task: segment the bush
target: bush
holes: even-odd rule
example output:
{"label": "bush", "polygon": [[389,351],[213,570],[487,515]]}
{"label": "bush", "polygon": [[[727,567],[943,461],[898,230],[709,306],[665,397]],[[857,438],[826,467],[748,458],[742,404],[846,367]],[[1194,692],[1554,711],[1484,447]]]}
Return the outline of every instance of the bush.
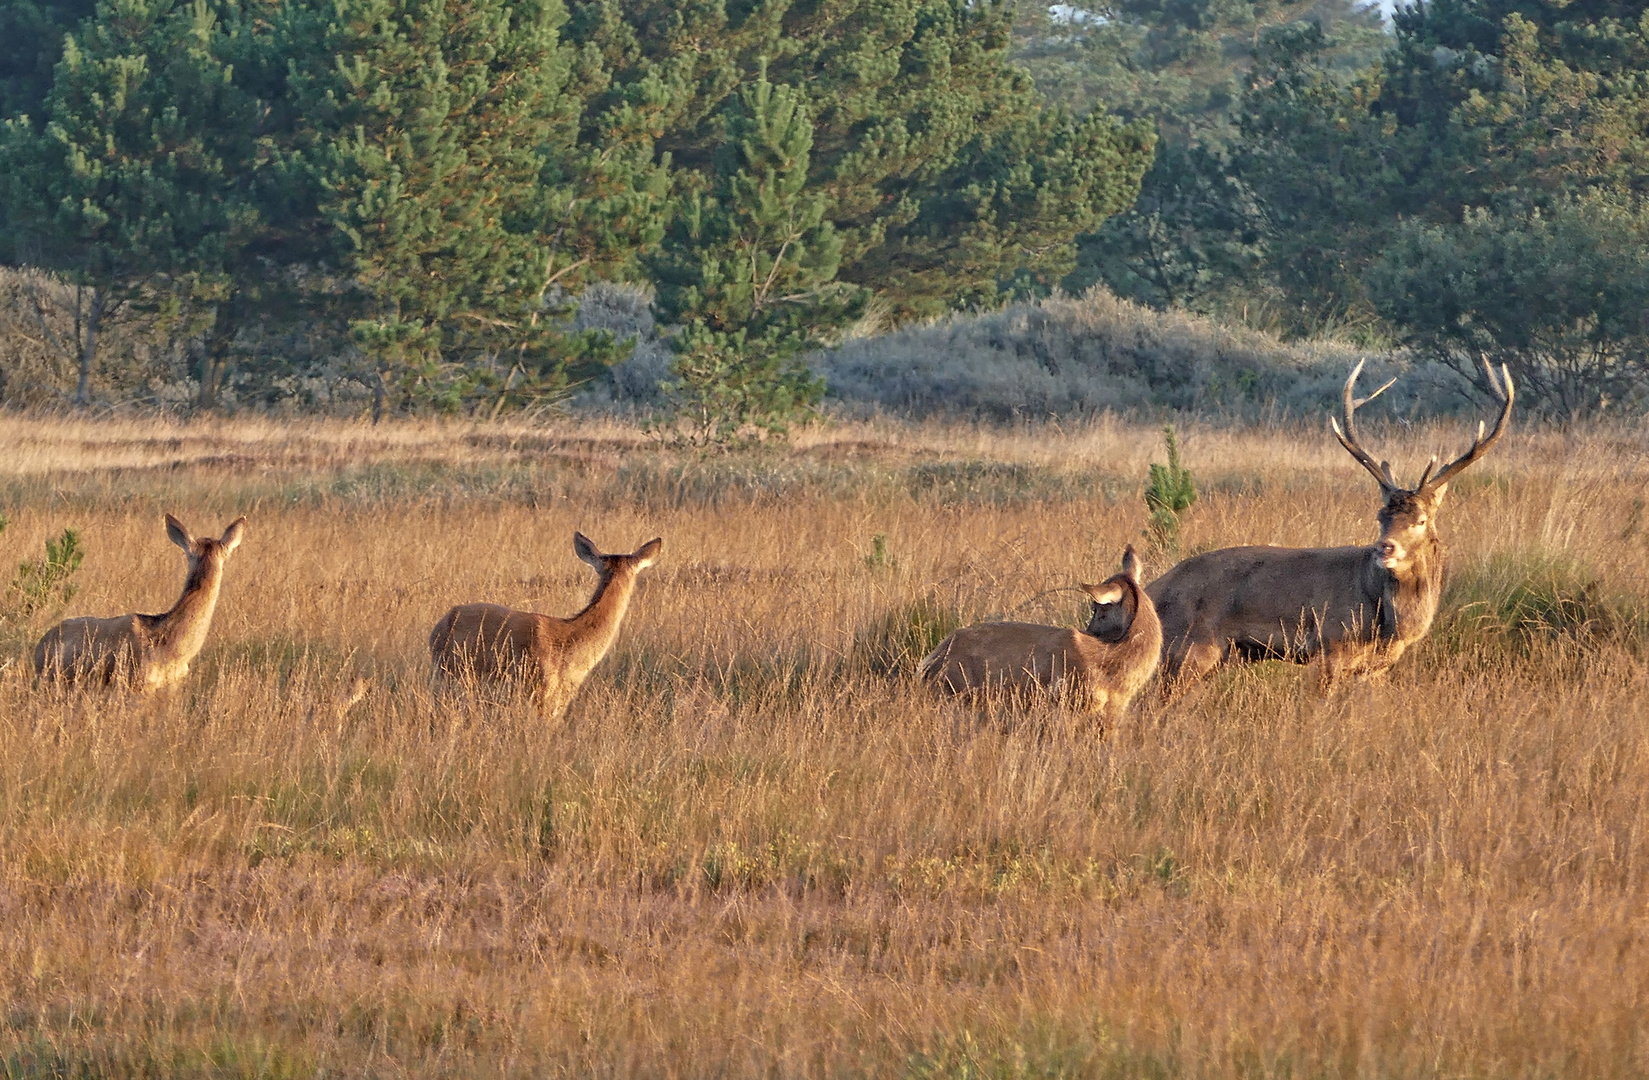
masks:
{"label": "bush", "polygon": [[854,653],[875,673],[886,676],[913,675],[919,662],[962,624],[959,615],[929,594],[888,611],[881,619],[859,634],[855,642]]}
{"label": "bush", "polygon": [[1437,364],[1411,365],[1403,354],[1372,354],[1335,343],[1284,344],[1259,332],[1224,327],[1211,320],[1181,312],[1156,312],[1094,288],[1081,298],[1059,297],[1035,303],[1019,303],[985,314],[957,315],[872,338],[858,338],[810,357],[811,368],[825,379],[828,395],[852,411],[881,409],[919,417],[962,417],[1007,420],[1026,417],[1095,415],[1109,410],[1154,411],[1163,409],[1250,417],[1270,412],[1315,413],[1335,407],[1347,370],[1360,359],[1368,359],[1368,370],[1381,379],[1408,371],[1412,375],[1380,400],[1385,410],[1407,416],[1457,409],[1468,404],[1458,377]]}
{"label": "bush", "polygon": [[[67,604],[78,591],[78,586],[72,579],[83,559],[77,530],[66,527],[58,539],[45,541],[46,555],[45,560],[21,562],[7,592],[5,616],[9,619],[26,620],[40,610]],[[0,531],[4,530],[7,521],[0,516]]]}
{"label": "bush", "polygon": [[1446,585],[1434,634],[1451,653],[1475,646],[1525,653],[1540,642],[1567,641],[1591,646],[1612,643],[1638,648],[1649,639],[1649,611],[1640,599],[1608,588],[1590,566],[1565,554],[1536,550],[1499,552],[1467,564],[1454,573]]}
{"label": "bush", "polygon": [[1151,516],[1145,534],[1155,547],[1166,552],[1177,553],[1181,515],[1196,501],[1197,493],[1191,473],[1181,465],[1177,439],[1172,425],[1165,425],[1163,431],[1168,457],[1168,465],[1152,463],[1149,470],[1149,480],[1143,496]]}

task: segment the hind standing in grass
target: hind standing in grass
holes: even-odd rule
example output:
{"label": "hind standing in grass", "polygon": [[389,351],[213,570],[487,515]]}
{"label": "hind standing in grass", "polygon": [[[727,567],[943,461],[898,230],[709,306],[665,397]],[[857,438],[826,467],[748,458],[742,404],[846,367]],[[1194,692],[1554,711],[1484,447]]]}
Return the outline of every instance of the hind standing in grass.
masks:
{"label": "hind standing in grass", "polygon": [[108,618],[85,617],[66,620],[45,633],[34,650],[34,669],[40,678],[68,683],[88,682],[104,686],[121,680],[140,691],[155,691],[179,683],[188,673],[189,665],[204,645],[218,600],[225,562],[244,537],[246,518],[237,518],[219,538],[194,538],[177,518],[167,513],[165,520],[168,537],[187,555],[187,575],[181,596],[169,611],[157,615],[131,614]]}
{"label": "hind standing in grass", "polygon": [[468,677],[487,682],[524,685],[546,719],[561,716],[591,671],[609,651],[616,638],[641,571],[656,562],[663,540],[655,538],[631,554],[603,554],[583,533],[574,533],[574,552],[601,576],[587,608],[568,619],[488,604],[468,604],[452,608],[433,628],[429,642],[436,679]]}

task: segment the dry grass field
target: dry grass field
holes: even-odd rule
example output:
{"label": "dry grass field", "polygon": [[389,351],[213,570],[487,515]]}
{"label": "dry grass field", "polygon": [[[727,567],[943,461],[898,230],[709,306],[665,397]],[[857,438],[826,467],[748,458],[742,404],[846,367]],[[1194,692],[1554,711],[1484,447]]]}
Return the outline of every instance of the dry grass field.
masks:
{"label": "dry grass field", "polygon": [[[1386,679],[1318,699],[1298,669],[1274,664],[1224,673],[1174,702],[1147,701],[1105,738],[1056,714],[977,713],[911,686],[907,655],[959,617],[1076,621],[1079,581],[1103,578],[1146,523],[1141,486],[1161,439],[1148,424],[1004,429],[840,425],[763,454],[697,459],[651,446],[631,429],[568,421],[563,427],[41,421],[0,418],[3,574],[71,525],[87,549],[70,604],[0,623],[0,1067],[5,1076],[1272,1077],[1591,1077],[1649,1075],[1649,490],[1649,436],[1634,431],[1514,432],[1454,487],[1440,528],[1451,549],[1450,585],[1435,633]],[[487,599],[564,615],[582,606],[595,577],[571,552],[575,527],[610,551],[665,537],[615,650],[556,727],[512,701],[448,704],[430,695],[426,635],[451,603]],[[1185,458],[1204,491],[1181,535],[1185,552],[1244,541],[1312,545],[1371,541],[1377,490],[1317,423],[1289,430],[1184,429]],[[154,699],[36,690],[26,670],[31,644],[56,617],[167,608],[184,564],[160,524],[166,509],[203,534],[248,515],[208,645],[183,688]],[[1410,479],[1430,451],[1459,449],[1464,427],[1366,431]],[[371,688],[345,711],[341,695],[360,676]]]}

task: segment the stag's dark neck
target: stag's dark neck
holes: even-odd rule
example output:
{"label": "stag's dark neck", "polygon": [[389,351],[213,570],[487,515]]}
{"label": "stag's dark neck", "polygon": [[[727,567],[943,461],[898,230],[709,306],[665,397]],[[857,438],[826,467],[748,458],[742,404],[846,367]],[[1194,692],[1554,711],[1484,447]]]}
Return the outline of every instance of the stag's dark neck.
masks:
{"label": "stag's dark neck", "polygon": [[1409,566],[1398,572],[1378,566],[1378,554],[1371,547],[1369,567],[1373,595],[1376,599],[1378,638],[1390,641],[1414,642],[1428,633],[1436,613],[1440,597],[1445,554],[1443,545],[1434,535],[1429,537],[1415,552]]}

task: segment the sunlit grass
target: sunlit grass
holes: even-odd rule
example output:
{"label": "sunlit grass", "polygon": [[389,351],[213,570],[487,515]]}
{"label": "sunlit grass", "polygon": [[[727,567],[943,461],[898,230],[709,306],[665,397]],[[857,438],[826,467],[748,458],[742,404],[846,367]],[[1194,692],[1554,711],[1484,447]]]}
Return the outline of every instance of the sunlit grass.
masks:
{"label": "sunlit grass", "polygon": [[[1142,490],[1157,428],[1105,420],[1077,430],[844,426],[748,458],[682,458],[617,425],[538,431],[436,425],[112,424],[0,420],[1,568],[72,525],[88,551],[71,609],[1,621],[0,1076],[1100,1076],[1602,1076],[1648,1072],[1649,709],[1643,656],[1649,549],[1641,519],[1645,447],[1618,433],[1515,433],[1451,493],[1441,515],[1452,567],[1435,633],[1382,680],[1319,699],[1287,664],[1223,672],[1169,704],[1148,695],[1105,741],[1047,710],[1023,717],[931,698],[910,676],[916,658],[957,624],[990,617],[1076,622],[1078,582],[1102,578],[1147,526]],[[426,634],[452,603],[485,599],[567,615],[586,600],[594,576],[571,553],[574,528],[618,549],[662,534],[665,556],[643,577],[620,642],[563,721],[547,726],[525,702],[454,702],[430,690]],[[1242,542],[1337,544],[1372,540],[1377,492],[1323,431],[1185,428],[1185,458],[1203,493],[1180,529],[1182,551]],[[180,587],[183,561],[158,524],[162,508],[203,531],[249,515],[209,642],[185,685],[155,700],[34,689],[26,651],[55,616],[164,610]],[[1463,429],[1366,435],[1406,461],[1465,439]]]}

